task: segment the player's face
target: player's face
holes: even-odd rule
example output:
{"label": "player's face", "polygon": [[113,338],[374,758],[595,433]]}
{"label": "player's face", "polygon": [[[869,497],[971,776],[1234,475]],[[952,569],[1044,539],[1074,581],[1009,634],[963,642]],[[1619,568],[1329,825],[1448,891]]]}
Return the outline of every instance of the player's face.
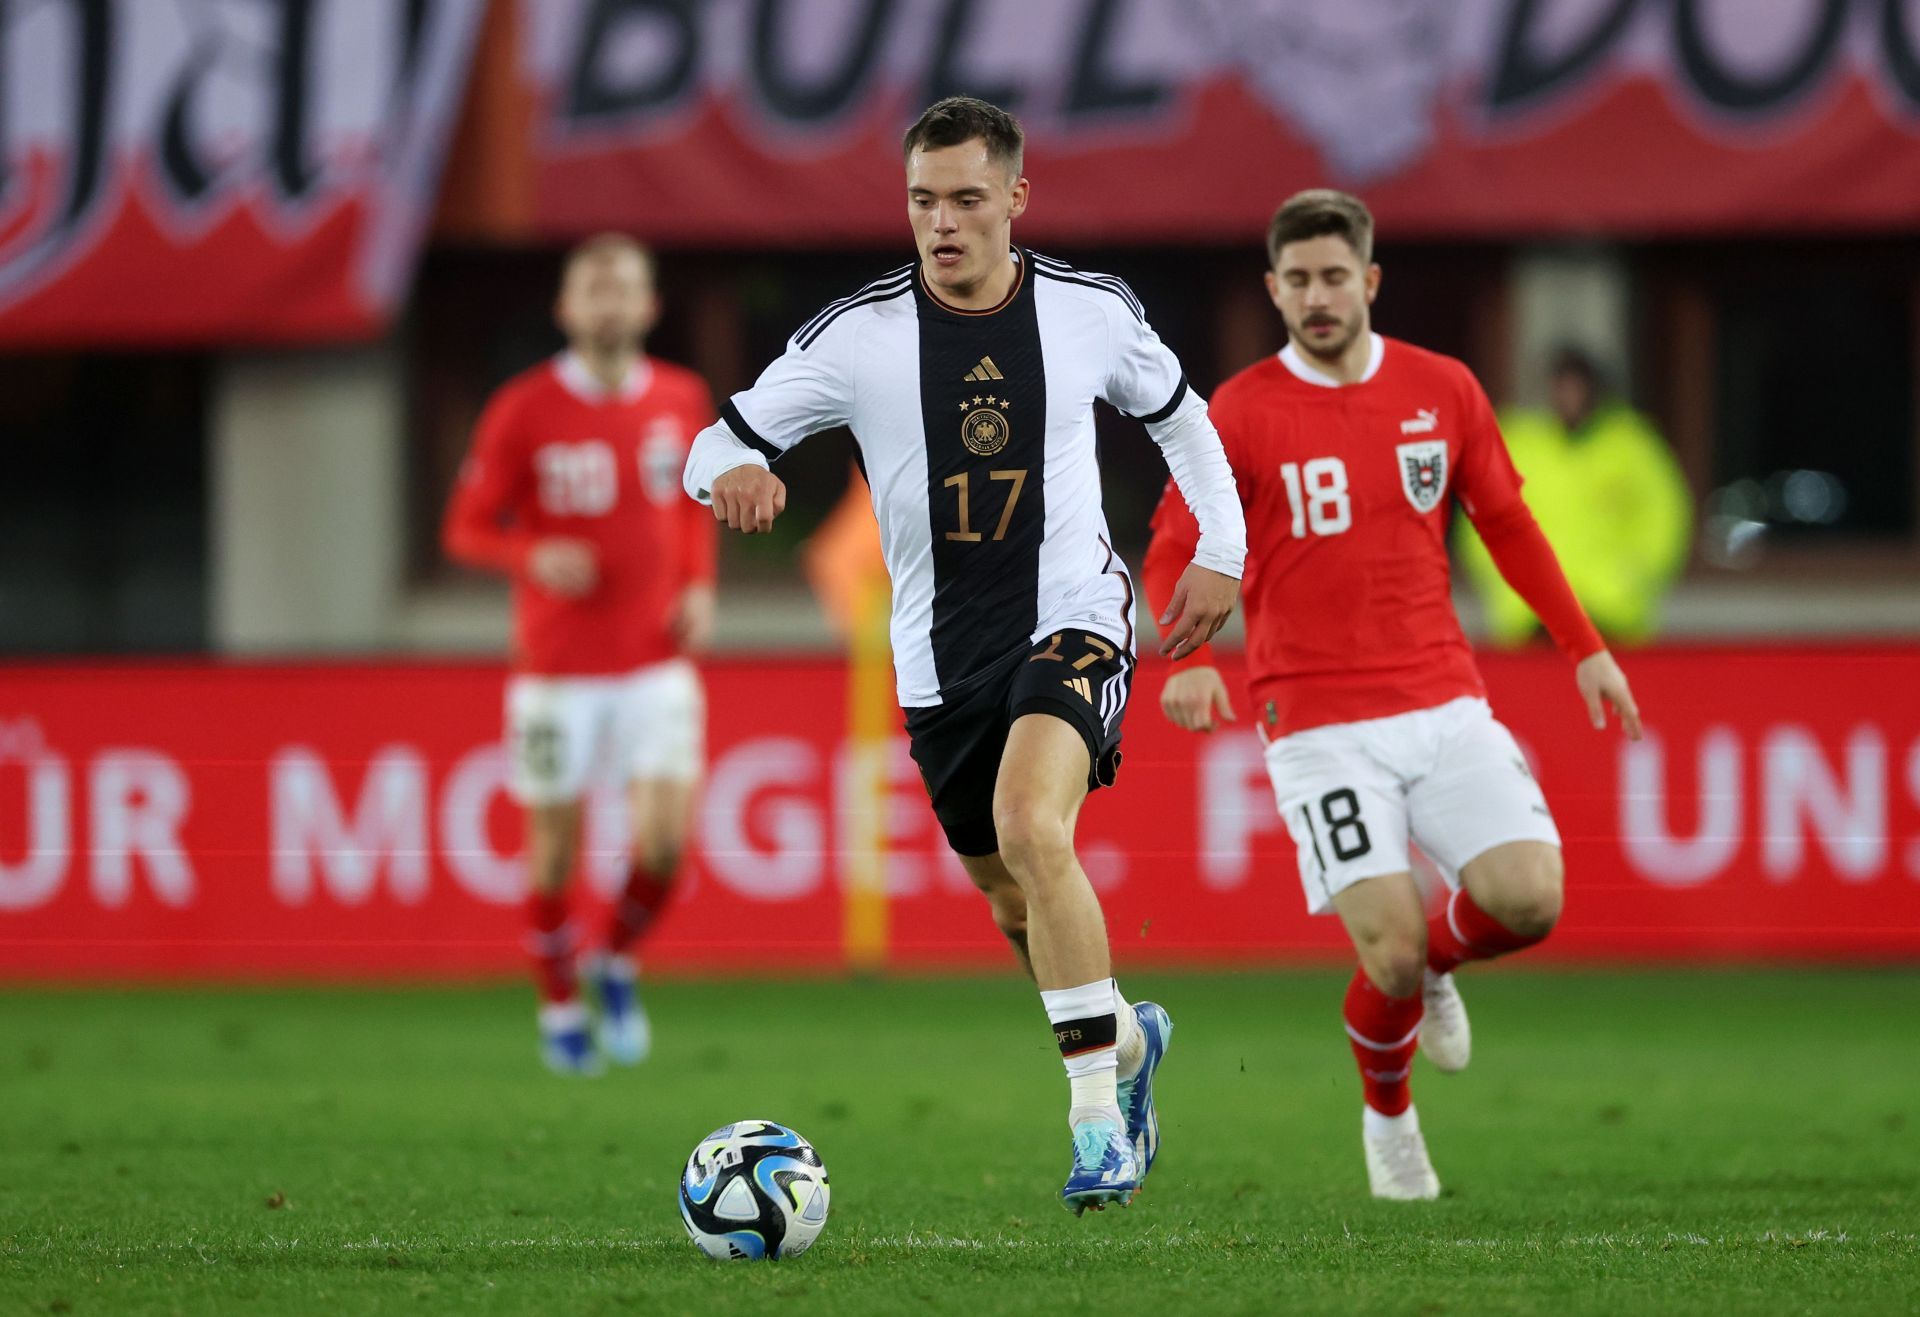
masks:
{"label": "player's face", "polygon": [[1563,370],[1553,374],[1549,389],[1551,405],[1564,424],[1570,428],[1576,428],[1586,420],[1593,407],[1592,390],[1585,376],[1576,371]]}
{"label": "player's face", "polygon": [[634,252],[617,250],[576,260],[566,272],[556,309],[556,320],[571,344],[578,349],[609,353],[635,350],[657,318],[657,302],[651,278],[644,262]]}
{"label": "player's face", "polygon": [[1377,293],[1381,276],[1379,265],[1362,265],[1358,255],[1345,238],[1331,234],[1283,245],[1276,266],[1265,275],[1268,291],[1282,317],[1291,340],[1304,353],[1324,361],[1336,361],[1369,331],[1369,308]]}
{"label": "player's face", "polygon": [[909,217],[928,284],[961,300],[977,291],[1005,270],[1010,244],[1011,221],[1025,210],[1030,185],[990,156],[985,141],[977,139],[956,145],[915,151],[907,158]]}

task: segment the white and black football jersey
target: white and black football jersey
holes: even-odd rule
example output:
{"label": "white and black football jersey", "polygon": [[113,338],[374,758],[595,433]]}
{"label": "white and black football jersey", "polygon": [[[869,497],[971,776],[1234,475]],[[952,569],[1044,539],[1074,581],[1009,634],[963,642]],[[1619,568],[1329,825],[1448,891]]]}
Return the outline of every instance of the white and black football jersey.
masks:
{"label": "white and black football jersey", "polygon": [[706,503],[714,478],[738,465],[773,461],[810,434],[845,424],[852,430],[869,484],[893,587],[891,635],[901,705],[930,706],[994,660],[1063,628],[1085,628],[1133,650],[1133,584],[1111,541],[1102,508],[1092,405],[1096,397],[1147,423],[1201,524],[1202,538],[1195,562],[1238,578],[1246,536],[1231,472],[1198,395],[1124,283],[1016,249],[1016,287],[999,307],[977,312],[952,308],[927,290],[916,262],[829,305],[804,325],[752,387],[733,396],[692,447],[684,478],[688,494]]}

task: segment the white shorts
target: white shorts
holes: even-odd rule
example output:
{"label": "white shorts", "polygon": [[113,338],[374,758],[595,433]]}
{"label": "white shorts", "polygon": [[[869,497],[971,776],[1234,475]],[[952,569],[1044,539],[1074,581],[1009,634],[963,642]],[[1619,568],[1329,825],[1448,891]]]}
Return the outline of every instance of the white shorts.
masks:
{"label": "white shorts", "polygon": [[625,782],[644,778],[688,782],[698,779],[704,756],[704,693],[696,668],[686,659],[670,659],[622,677],[554,677],[523,675],[509,679],[506,694],[506,723],[512,795],[523,805],[557,804],[581,798],[596,781]]}
{"label": "white shorts", "polygon": [[1560,846],[1560,838],[1542,793],[1510,731],[1494,719],[1485,700],[1465,697],[1434,707],[1385,718],[1311,728],[1267,744],[1264,755],[1279,809],[1297,846],[1298,866],[1311,914],[1327,913],[1335,894],[1363,879],[1412,870],[1410,841],[1435,863],[1449,887],[1458,887],[1460,868],[1496,845],[1529,839]]}

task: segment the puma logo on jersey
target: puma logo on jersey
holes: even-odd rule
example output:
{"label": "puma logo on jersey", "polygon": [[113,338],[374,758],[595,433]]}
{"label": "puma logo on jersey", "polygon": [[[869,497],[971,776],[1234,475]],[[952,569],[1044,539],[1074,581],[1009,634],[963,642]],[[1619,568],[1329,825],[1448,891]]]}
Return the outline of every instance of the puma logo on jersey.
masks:
{"label": "puma logo on jersey", "polygon": [[1089,679],[1084,676],[1063,679],[1062,683],[1077,694],[1090,705],[1093,703],[1091,692],[1091,685]]}
{"label": "puma logo on jersey", "polygon": [[989,356],[984,356],[962,379],[971,382],[1001,380],[1005,377]]}
{"label": "puma logo on jersey", "polygon": [[1419,408],[1414,418],[1400,421],[1400,429],[1403,434],[1432,433],[1437,427],[1437,408]]}

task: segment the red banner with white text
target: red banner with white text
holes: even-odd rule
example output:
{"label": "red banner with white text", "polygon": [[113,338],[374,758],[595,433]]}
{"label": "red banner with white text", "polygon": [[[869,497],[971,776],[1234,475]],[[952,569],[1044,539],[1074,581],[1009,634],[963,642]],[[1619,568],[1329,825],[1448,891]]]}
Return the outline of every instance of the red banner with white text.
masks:
{"label": "red banner with white text", "polygon": [[[75,978],[426,976],[510,971],[521,963],[519,821],[504,792],[499,672],[478,666],[0,666],[0,977]],[[1920,957],[1920,656],[1909,647],[1658,650],[1630,655],[1627,667],[1654,734],[1638,746],[1586,726],[1566,665],[1549,653],[1483,659],[1495,706],[1532,755],[1567,843],[1568,913],[1537,959],[1879,959]],[[711,763],[684,891],[648,953],[656,968],[751,973],[841,965],[841,871],[862,816],[845,735],[846,668],[834,661],[728,661],[710,665]],[[1272,962],[1341,952],[1338,922],[1308,917],[1251,732],[1190,738],[1167,726],[1154,705],[1162,670],[1149,662],[1136,687],[1119,787],[1097,793],[1083,813],[1078,840],[1122,965]],[[899,967],[1001,965],[1007,956],[978,896],[942,844],[901,741],[881,814],[889,852],[891,962]],[[624,821],[616,792],[590,809],[581,906],[601,903],[620,872]]]}
{"label": "red banner with white text", "polygon": [[1015,112],[1027,130],[1032,203],[1015,232],[1033,243],[1231,242],[1255,249],[1277,201],[1298,188],[1331,184],[1364,194],[1391,239],[1904,230],[1920,219],[1920,9],[1910,0],[1058,0],[766,0],[690,5],[672,0],[520,0],[500,21],[513,24],[512,53],[479,88],[493,132],[473,138],[461,172],[486,179],[442,213],[443,229],[469,237],[560,237],[620,226],[665,243],[818,246],[905,240],[899,137],[923,105],[953,92],[982,96]]}
{"label": "red banner with white text", "polygon": [[461,100],[486,0],[282,0],[181,4],[134,0],[0,5],[0,346],[326,341],[370,336],[382,328],[410,283]]}
{"label": "red banner with white text", "polygon": [[[617,227],[661,244],[785,250],[905,241],[900,132],[931,99],[961,91],[997,101],[1024,121],[1034,197],[1016,232],[1039,244],[1256,243],[1277,200],[1301,186],[1334,185],[1362,192],[1391,238],[1904,232],[1920,221],[1920,6],[1902,0],[1015,0],[230,0],[43,0],[0,10],[0,346],[330,341],[378,333],[404,296],[427,220],[454,239],[538,244]],[[438,166],[459,122],[463,148],[443,199]]]}

